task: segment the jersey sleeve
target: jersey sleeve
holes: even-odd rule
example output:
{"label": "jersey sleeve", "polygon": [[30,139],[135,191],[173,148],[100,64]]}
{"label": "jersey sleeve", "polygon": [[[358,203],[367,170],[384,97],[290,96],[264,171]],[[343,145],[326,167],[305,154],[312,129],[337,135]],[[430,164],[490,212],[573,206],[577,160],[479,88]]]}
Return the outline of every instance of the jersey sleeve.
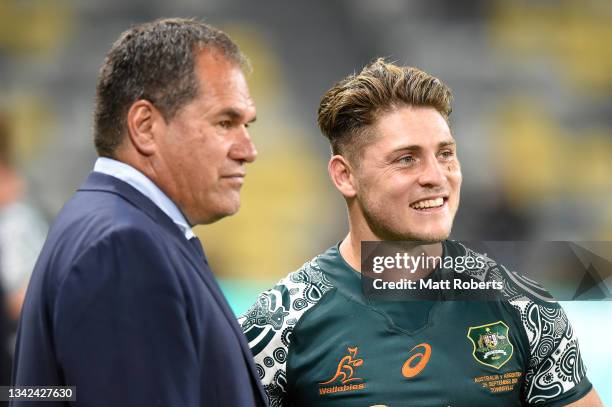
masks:
{"label": "jersey sleeve", "polygon": [[253,306],[242,316],[237,319],[246,336],[255,361],[257,371],[269,401],[271,407],[283,406],[288,404],[287,371],[287,360],[290,349],[292,333],[299,319],[323,297],[332,287],[314,259],[280,281],[271,289],[260,294]]}
{"label": "jersey sleeve", "polygon": [[525,299],[512,304],[519,310],[522,323],[529,342],[530,357],[525,376],[524,391],[524,397],[529,405],[559,406],[567,404],[583,398],[593,387],[586,376],[586,370],[581,355],[577,337],[562,307],[556,302],[543,302]]}
{"label": "jersey sleeve", "polygon": [[483,280],[503,281],[503,296],[517,312],[529,345],[529,358],[525,371],[523,390],[523,399],[528,405],[547,406],[562,406],[583,398],[593,388],[586,375],[586,371],[581,355],[577,337],[563,309],[539,283],[509,270],[502,265],[487,257],[464,247],[465,254],[473,257],[482,256],[487,267],[467,271],[468,275]]}

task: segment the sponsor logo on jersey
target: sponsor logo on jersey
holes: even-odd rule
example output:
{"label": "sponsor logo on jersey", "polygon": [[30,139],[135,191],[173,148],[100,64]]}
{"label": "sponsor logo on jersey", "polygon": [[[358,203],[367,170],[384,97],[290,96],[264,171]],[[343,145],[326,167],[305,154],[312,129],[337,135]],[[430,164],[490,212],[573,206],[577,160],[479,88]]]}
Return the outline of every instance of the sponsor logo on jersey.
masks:
{"label": "sponsor logo on jersey", "polygon": [[409,353],[413,353],[405,362],[402,367],[402,375],[406,378],[412,378],[420,373],[424,369],[428,362],[430,358],[431,354],[431,346],[427,343],[420,343],[412,348]]}
{"label": "sponsor logo on jersey", "polygon": [[364,364],[363,359],[357,357],[358,347],[348,347],[346,356],[342,357],[337,366],[335,374],[327,381],[319,383],[319,394],[322,395],[348,391],[361,390],[365,389],[364,378],[356,377],[355,373],[356,369]]}
{"label": "sponsor logo on jersey", "polygon": [[509,327],[501,320],[496,322],[479,326],[469,327],[467,337],[471,342],[473,346],[473,350],[472,354],[476,361],[484,365],[499,369],[512,358],[514,348],[509,339]]}

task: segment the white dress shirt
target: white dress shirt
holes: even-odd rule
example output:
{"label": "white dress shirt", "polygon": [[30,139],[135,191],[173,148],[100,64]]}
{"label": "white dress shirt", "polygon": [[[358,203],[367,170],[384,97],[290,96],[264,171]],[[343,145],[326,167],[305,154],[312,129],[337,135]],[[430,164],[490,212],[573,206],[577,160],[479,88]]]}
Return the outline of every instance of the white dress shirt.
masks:
{"label": "white dress shirt", "polygon": [[133,167],[125,163],[112,159],[103,157],[99,157],[96,161],[93,171],[112,176],[125,182],[140,192],[148,198],[168,216],[170,217],[183,233],[188,241],[195,236],[189,224],[182,213],[166,194],[165,194],[147,177],[142,173]]}

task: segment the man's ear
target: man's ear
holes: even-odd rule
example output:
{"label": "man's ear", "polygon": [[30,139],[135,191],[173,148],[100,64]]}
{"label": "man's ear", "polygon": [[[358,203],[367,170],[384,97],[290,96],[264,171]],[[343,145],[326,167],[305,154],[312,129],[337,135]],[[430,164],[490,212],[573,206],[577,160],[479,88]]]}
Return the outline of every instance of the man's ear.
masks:
{"label": "man's ear", "polygon": [[345,198],[353,198],[357,193],[356,184],[355,186],[354,170],[346,158],[340,155],[333,155],[328,164],[328,172],[332,181],[337,189],[340,191]]}
{"label": "man's ear", "polygon": [[146,156],[149,156],[155,153],[157,146],[157,137],[165,129],[166,123],[164,118],[160,111],[149,101],[141,99],[133,103],[130,107],[127,114],[127,121],[128,135],[134,148],[140,153]]}

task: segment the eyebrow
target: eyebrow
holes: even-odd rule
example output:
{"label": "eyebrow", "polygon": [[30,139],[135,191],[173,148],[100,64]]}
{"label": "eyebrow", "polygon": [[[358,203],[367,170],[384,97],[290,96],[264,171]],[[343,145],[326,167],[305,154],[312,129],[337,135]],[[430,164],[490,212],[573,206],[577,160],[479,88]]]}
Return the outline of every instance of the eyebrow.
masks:
{"label": "eyebrow", "polygon": [[[244,116],[244,114],[240,111],[236,109],[232,108],[226,108],[222,110],[216,115],[221,116],[228,116],[233,120],[241,120]],[[254,115],[253,119],[249,120],[248,123],[252,123],[256,121],[257,117],[255,116]]]}
{"label": "eyebrow", "polygon": [[[410,151],[421,151],[423,148],[419,145],[409,145],[407,146],[403,146],[398,148],[393,151],[395,152],[407,150]],[[455,146],[456,142],[453,140],[446,140],[448,141],[443,141],[439,143],[438,144],[438,148],[448,147],[451,146]]]}

